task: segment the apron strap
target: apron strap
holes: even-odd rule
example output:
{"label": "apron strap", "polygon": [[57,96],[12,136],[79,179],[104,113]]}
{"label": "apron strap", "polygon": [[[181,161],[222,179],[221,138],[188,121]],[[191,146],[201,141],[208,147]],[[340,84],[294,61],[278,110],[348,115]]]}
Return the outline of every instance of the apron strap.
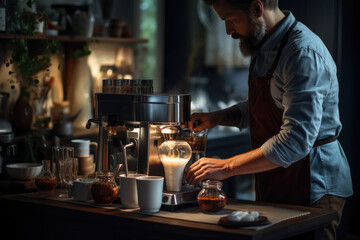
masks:
{"label": "apron strap", "polygon": [[326,144],[337,140],[337,137],[335,136],[331,136],[327,137],[323,139],[318,140],[314,143],[313,148],[323,145],[325,145]]}
{"label": "apron strap", "polygon": [[268,71],[266,75],[266,76],[271,78],[277,66],[279,61],[282,54],[282,52],[285,46],[288,41],[288,38],[291,32],[297,23],[297,20],[294,21],[294,22],[288,30],[284,36],[281,42],[281,44],[278,51],[275,59],[271,67]]}

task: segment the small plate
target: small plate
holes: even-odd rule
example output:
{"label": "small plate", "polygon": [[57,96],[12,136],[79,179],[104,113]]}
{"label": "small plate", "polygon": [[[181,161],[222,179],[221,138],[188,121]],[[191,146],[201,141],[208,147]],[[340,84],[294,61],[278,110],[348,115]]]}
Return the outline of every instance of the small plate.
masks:
{"label": "small plate", "polygon": [[257,226],[266,225],[271,223],[268,219],[268,218],[264,216],[260,216],[253,221],[232,221],[228,220],[227,216],[223,217],[221,217],[218,222],[219,225],[226,227],[233,228],[244,227],[253,226]]}

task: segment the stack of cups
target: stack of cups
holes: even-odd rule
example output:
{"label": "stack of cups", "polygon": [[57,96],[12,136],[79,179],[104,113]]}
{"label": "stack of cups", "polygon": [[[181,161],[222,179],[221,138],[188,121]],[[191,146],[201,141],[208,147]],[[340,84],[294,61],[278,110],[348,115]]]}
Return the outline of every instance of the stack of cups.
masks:
{"label": "stack of cups", "polygon": [[95,148],[95,154],[97,151],[97,146],[98,146],[96,142],[91,142],[90,140],[80,139],[73,139],[72,141],[71,139],[71,144],[74,148],[75,154],[74,154],[78,159],[79,168],[78,170],[78,174],[83,176],[86,177],[94,177],[95,172],[95,168],[94,155],[90,153],[90,146],[94,146]]}
{"label": "stack of cups", "polygon": [[164,177],[160,176],[149,176],[142,174],[132,174],[126,175],[122,174],[124,175],[120,175],[120,196],[122,208],[140,208],[140,211],[146,213],[154,213],[159,212],[162,202],[162,197],[164,181]]}

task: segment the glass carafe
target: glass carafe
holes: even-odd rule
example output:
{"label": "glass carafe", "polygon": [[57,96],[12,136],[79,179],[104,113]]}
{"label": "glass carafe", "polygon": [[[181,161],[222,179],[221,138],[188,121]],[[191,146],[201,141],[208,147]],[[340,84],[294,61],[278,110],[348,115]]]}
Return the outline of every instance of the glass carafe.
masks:
{"label": "glass carafe", "polygon": [[198,197],[198,203],[201,209],[205,212],[217,212],[221,210],[225,207],[227,198],[225,193],[222,189],[222,183],[219,181],[215,181],[207,180],[202,183],[203,189],[199,192]]}
{"label": "glass carafe", "polygon": [[181,191],[183,175],[184,175],[184,170],[187,163],[191,157],[192,151],[190,145],[186,141],[178,140],[169,140],[163,142],[159,147],[159,157],[163,165],[165,173],[165,177],[166,189],[168,191],[177,191],[175,192]]}
{"label": "glass carafe", "polygon": [[43,160],[42,163],[43,169],[42,167],[42,172],[36,177],[35,182],[35,183],[40,194],[48,195],[52,195],[55,191],[57,184],[57,179],[55,175],[50,171],[50,160]]}

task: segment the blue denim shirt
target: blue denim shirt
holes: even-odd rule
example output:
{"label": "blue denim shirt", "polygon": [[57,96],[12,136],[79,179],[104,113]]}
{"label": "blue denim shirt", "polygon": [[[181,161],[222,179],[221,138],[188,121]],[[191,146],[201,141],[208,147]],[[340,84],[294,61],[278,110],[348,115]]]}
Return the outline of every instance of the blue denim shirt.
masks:
{"label": "blue denim shirt", "polygon": [[[319,37],[312,32],[303,24],[298,22],[289,37],[271,81],[271,93],[275,103],[281,112],[283,122],[280,132],[261,145],[261,149],[268,159],[279,166],[286,167],[310,154],[311,182],[311,203],[315,202],[325,194],[329,194],[342,197],[347,197],[353,194],[351,175],[348,163],[342,147],[338,141],[333,142],[314,148],[312,147],[315,141],[330,136],[338,136],[342,127],[339,117],[338,103],[339,99],[338,93],[339,89],[335,64],[329,52]],[[291,12],[284,11],[287,17],[269,38],[265,41],[256,55],[256,62],[253,73],[259,76],[264,76],[274,61],[277,52],[282,38],[295,20]],[[241,110],[243,117],[239,127],[241,128],[248,127],[248,105],[246,101],[235,105]]]}

